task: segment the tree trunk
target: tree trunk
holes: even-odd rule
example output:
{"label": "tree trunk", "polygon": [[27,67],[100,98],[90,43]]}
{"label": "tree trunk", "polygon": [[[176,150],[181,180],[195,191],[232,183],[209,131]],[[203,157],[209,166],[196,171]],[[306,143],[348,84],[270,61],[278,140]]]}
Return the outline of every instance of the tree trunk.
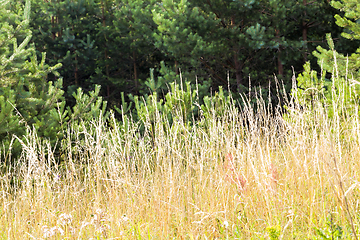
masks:
{"label": "tree trunk", "polygon": [[[242,72],[243,65],[239,60],[238,52],[239,52],[238,48],[236,46],[234,49],[234,59],[235,73],[237,88],[238,93],[240,93],[242,92],[241,87],[242,84],[243,86],[243,70]],[[231,18],[231,27],[232,29],[235,25],[235,18],[233,15]]]}
{"label": "tree trunk", "polygon": [[235,52],[234,57],[235,72],[237,87],[238,93],[241,93],[242,91],[241,85],[243,85],[243,70],[242,72],[243,65],[238,59],[238,54],[239,53]]}
{"label": "tree trunk", "polygon": [[175,69],[176,75],[179,75],[180,74],[178,66],[178,62],[179,61],[175,60]]}
{"label": "tree trunk", "polygon": [[52,16],[51,19],[52,29],[53,27],[52,36],[53,41],[54,40],[56,36],[56,33],[54,32],[55,24],[55,16]]}
{"label": "tree trunk", "polygon": [[280,35],[280,31],[278,30],[276,30],[276,38],[279,44],[278,52],[277,57],[278,73],[281,77],[282,76],[284,72],[283,67],[283,65],[281,59],[281,50]]}
{"label": "tree trunk", "polygon": [[75,69],[74,76],[75,80],[75,84],[78,88],[78,68],[77,55],[75,50]]}
{"label": "tree trunk", "polygon": [[279,47],[277,60],[278,62],[278,73],[281,77],[282,76],[284,72],[283,67],[283,65],[281,59],[281,50]]}
{"label": "tree trunk", "polygon": [[136,54],[134,50],[133,53],[133,61],[134,75],[135,91],[137,94],[138,92],[138,78],[137,67],[136,60],[137,62],[136,58]]}
{"label": "tree trunk", "polygon": [[[307,60],[307,38],[308,26],[306,22],[306,18],[307,14],[306,10],[304,10],[304,15],[302,25],[302,37],[305,44],[304,47],[303,54],[304,62],[308,61]],[[303,4],[305,8],[307,4],[307,0],[303,0]]]}
{"label": "tree trunk", "polygon": [[[109,64],[107,62],[109,58],[108,56],[107,45],[107,40],[105,32],[104,33],[104,37],[105,45],[104,56],[106,65],[105,66],[106,82],[108,82],[109,78]],[[106,27],[106,23],[105,8],[105,4],[103,0],[101,1],[102,19],[102,24],[104,28]],[[108,84],[107,86],[107,95],[109,98],[110,94],[110,88]]]}

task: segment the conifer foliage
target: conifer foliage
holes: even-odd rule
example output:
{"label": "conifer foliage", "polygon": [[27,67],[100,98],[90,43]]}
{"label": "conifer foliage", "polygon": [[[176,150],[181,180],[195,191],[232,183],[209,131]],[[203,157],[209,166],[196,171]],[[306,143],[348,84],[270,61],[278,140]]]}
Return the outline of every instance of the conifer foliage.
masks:
{"label": "conifer foliage", "polygon": [[[99,91],[99,87],[88,95],[83,93],[80,88],[75,96],[76,104],[73,108],[67,107],[63,96],[64,92],[62,89],[62,79],[57,71],[61,66],[61,62],[54,66],[50,66],[45,63],[46,53],[42,53],[42,57],[39,62],[37,58],[34,45],[29,45],[32,33],[29,27],[31,5],[30,0],[27,0],[24,7],[15,6],[21,10],[16,13],[12,10],[14,6],[12,2],[1,0],[0,5],[0,107],[0,140],[7,148],[14,135],[20,138],[25,134],[27,128],[35,129],[39,137],[50,139],[54,143],[63,137],[67,124],[74,122],[84,117],[90,118],[98,116],[107,104],[98,97]],[[52,74],[58,79],[53,82],[47,80],[48,74]]]}
{"label": "conifer foliage", "polygon": [[27,0],[22,15],[13,13],[11,10],[10,1],[1,1],[1,25],[0,36],[1,42],[0,59],[1,63],[0,72],[1,83],[0,110],[0,118],[1,126],[0,133],[3,137],[12,133],[19,135],[23,135],[26,125],[32,125],[46,136],[51,136],[56,128],[55,124],[60,117],[55,107],[64,108],[64,103],[60,100],[63,93],[61,89],[62,80],[60,79],[56,82],[47,82],[46,77],[51,72],[57,75],[56,69],[61,68],[61,63],[51,67],[45,64],[45,54],[42,55],[42,59],[39,64],[34,51],[34,47],[28,44],[32,36],[31,32],[28,28],[30,11],[30,1]]}
{"label": "conifer foliage", "polygon": [[[335,44],[330,34],[327,34],[327,42],[330,49],[325,49],[320,46],[312,53],[318,58],[318,63],[324,71],[319,78],[316,71],[311,71],[309,63],[305,64],[305,71],[297,77],[297,82],[299,87],[297,97],[302,105],[306,105],[312,109],[314,106],[314,101],[326,105],[331,117],[335,111],[340,112],[346,120],[346,116],[351,116],[358,113],[360,84],[357,80],[360,75],[360,47],[353,54],[345,56],[337,51]],[[346,13],[343,17],[335,14],[336,24],[344,29],[342,36],[351,40],[360,40],[360,1],[346,0],[340,1],[332,1],[330,5]]]}
{"label": "conifer foliage", "polygon": [[[323,48],[319,46],[314,54],[318,59],[319,64],[326,70],[331,73],[336,72],[341,75],[344,76],[348,74],[352,75],[356,78],[360,76],[360,46],[356,51],[349,56],[347,56],[336,51],[335,46],[332,39],[330,34],[328,34],[328,44],[330,48],[329,50]],[[338,14],[335,14],[336,24],[345,29],[341,35],[345,38],[359,42],[360,38],[360,0],[343,0],[341,1],[332,1],[331,4],[334,8],[338,9],[346,13],[343,17]],[[337,66],[337,69],[334,69],[334,66]]]}

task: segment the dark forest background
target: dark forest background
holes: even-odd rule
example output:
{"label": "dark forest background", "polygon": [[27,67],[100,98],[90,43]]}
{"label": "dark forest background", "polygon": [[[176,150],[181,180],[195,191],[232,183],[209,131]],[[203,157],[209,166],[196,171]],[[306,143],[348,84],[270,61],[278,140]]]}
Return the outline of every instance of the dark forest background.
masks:
{"label": "dark forest background", "polygon": [[[311,61],[315,64],[317,60],[312,54],[318,45],[326,47],[325,33],[332,33],[338,52],[352,53],[359,47],[358,42],[352,42],[340,36],[342,29],[335,24],[334,14],[343,14],[331,6],[328,0],[307,1],[281,0],[264,1],[260,0],[245,0],[239,1],[227,0],[165,1],[147,0],[32,0],[30,28],[33,36],[31,40],[34,44],[39,58],[42,52],[46,52],[46,63],[52,66],[62,62],[62,67],[58,70],[63,80],[63,88],[69,97],[79,86],[86,91],[93,90],[95,84],[101,85],[101,95],[112,105],[121,106],[121,93],[142,95],[156,91],[167,91],[169,83],[174,81],[176,75],[182,74],[182,78],[194,84],[196,79],[202,90],[201,94],[206,95],[222,86],[228,89],[228,81],[233,92],[248,92],[250,81],[253,86],[263,85],[265,89],[274,81],[274,76],[282,80],[286,85],[290,85],[292,74],[302,72],[305,61]],[[150,72],[153,68],[157,83],[151,85]],[[48,80],[56,80],[55,76],[49,76]],[[22,1],[16,1],[16,7]]]}

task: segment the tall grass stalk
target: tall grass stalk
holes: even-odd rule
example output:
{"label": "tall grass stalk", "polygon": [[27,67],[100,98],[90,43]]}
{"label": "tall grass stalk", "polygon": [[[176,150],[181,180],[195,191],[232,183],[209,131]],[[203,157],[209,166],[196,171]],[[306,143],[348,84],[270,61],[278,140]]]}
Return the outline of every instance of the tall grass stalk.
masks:
{"label": "tall grass stalk", "polygon": [[[265,105],[265,100],[258,96],[256,111],[252,106],[249,98],[243,97],[244,107],[239,109],[232,104],[226,106],[223,116],[217,118],[215,105],[211,111],[213,117],[202,117],[192,126],[183,122],[183,118],[175,116],[172,124],[158,112],[154,120],[147,119],[144,132],[139,131],[140,124],[123,115],[124,122],[118,122],[114,118],[107,124],[100,118],[77,128],[69,128],[66,140],[61,143],[64,150],[61,156],[55,156],[49,143],[30,129],[23,144],[23,154],[12,167],[4,166],[0,184],[0,239],[7,239],[187,239],[291,239],[304,239],[315,238],[320,230],[325,233],[329,223],[341,227],[343,237],[354,238],[359,230],[359,200],[360,156],[359,119],[357,114],[343,120],[336,108],[333,117],[329,117],[326,108],[318,101],[312,111],[297,105],[294,97],[286,102],[287,112],[283,112],[283,106]],[[2,154],[2,162],[7,162],[6,154]],[[340,104],[335,107],[347,107]]]}

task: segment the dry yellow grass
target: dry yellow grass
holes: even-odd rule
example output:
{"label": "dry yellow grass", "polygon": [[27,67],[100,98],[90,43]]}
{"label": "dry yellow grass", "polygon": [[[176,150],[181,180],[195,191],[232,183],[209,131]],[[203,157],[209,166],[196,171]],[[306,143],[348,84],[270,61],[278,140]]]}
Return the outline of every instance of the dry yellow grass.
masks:
{"label": "dry yellow grass", "polygon": [[309,239],[319,236],[315,229],[320,229],[329,234],[338,226],[342,227],[344,238],[354,238],[352,227],[359,232],[359,205],[360,153],[359,120],[356,115],[340,125],[336,118],[330,119],[320,106],[316,111],[300,110],[289,102],[287,120],[279,113],[271,114],[265,106],[256,111],[247,106],[240,112],[232,106],[228,106],[223,117],[206,119],[191,127],[178,120],[169,128],[165,129],[164,119],[159,116],[154,125],[154,137],[148,129],[140,136],[137,124],[131,121],[127,128],[114,121],[108,126],[100,120],[94,121],[92,130],[72,129],[65,144],[67,151],[63,153],[64,163],[59,164],[46,141],[41,142],[34,132],[27,134],[27,141],[23,142],[24,152],[16,167],[1,174],[0,239],[215,239]]}

